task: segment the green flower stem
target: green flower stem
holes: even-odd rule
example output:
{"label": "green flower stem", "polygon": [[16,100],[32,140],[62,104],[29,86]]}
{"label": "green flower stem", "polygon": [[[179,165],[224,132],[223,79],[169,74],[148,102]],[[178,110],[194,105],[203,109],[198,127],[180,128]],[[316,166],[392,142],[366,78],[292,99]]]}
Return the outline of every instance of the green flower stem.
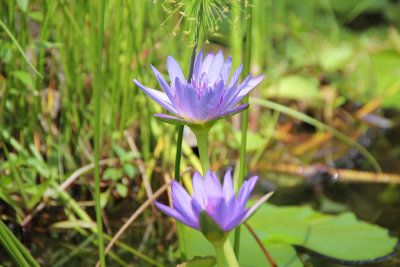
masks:
{"label": "green flower stem", "polygon": [[225,256],[227,260],[228,264],[229,267],[239,267],[239,264],[237,259],[235,255],[235,253],[233,249],[229,238],[228,237],[224,245],[224,250]]}
{"label": "green flower stem", "polygon": [[225,258],[227,262],[229,267],[239,267],[239,264],[237,260],[231,244],[229,238],[225,238],[227,239],[224,241],[217,241],[213,242],[213,246],[214,246],[216,252],[217,266],[220,267],[225,267]]}
{"label": "green flower stem", "polygon": [[198,147],[200,159],[202,167],[202,171],[203,175],[204,176],[207,170],[210,170],[210,163],[208,153],[208,149],[207,140],[209,129],[207,126],[206,128],[198,129],[192,129],[196,136]]}
{"label": "green flower stem", "polygon": [[[242,118],[241,140],[240,155],[239,177],[238,181],[237,188],[240,188],[243,182],[245,174],[246,168],[246,145],[247,139],[248,117],[248,111],[247,109],[243,111]],[[249,0],[247,4],[247,13],[246,17],[248,18],[246,25],[246,33],[249,38],[246,38],[245,51],[244,74],[247,75],[250,73],[251,48],[252,24],[252,15],[253,1]],[[235,229],[234,242],[234,249],[235,253],[239,258],[240,231],[240,225]],[[249,98],[247,95],[242,102],[247,103]]]}
{"label": "green flower stem", "polygon": [[180,167],[181,155],[182,143],[183,137],[184,125],[180,125],[179,127],[178,125],[178,129],[177,146],[176,150],[175,167],[175,173],[174,177],[176,181],[180,182]]}
{"label": "green flower stem", "polygon": [[[180,182],[180,167],[181,155],[182,143],[183,137],[184,125],[180,125],[179,127],[178,125],[178,131],[177,146],[176,150],[175,169],[175,173],[174,177],[176,181]],[[181,222],[177,221],[177,230],[180,252],[181,260],[182,262],[186,261],[186,250],[184,241],[183,230],[183,226]]]}
{"label": "green flower stem", "polygon": [[216,253],[217,266],[220,267],[225,267],[225,260],[224,247],[224,243],[221,243],[217,242],[213,244],[215,249]]}

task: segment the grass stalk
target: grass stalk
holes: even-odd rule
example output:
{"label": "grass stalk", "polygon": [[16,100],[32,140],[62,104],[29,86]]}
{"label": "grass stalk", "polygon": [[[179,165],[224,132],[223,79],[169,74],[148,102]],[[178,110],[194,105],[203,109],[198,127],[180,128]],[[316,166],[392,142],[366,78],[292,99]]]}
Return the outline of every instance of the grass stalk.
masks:
{"label": "grass stalk", "polygon": [[0,24],[1,28],[5,31],[16,46],[19,51],[28,64],[37,75],[41,78],[43,78],[43,77],[39,72],[28,58],[21,46],[14,36],[8,28],[3,22],[4,21],[0,20]]}
{"label": "grass stalk", "polygon": [[[18,266],[23,267],[27,267],[31,266],[27,261],[23,255],[29,254],[23,246],[19,242],[4,223],[0,219],[0,242],[7,251],[11,257]],[[33,258],[33,257],[29,255],[29,259],[32,259],[32,263],[31,261],[32,266],[39,266]],[[23,251],[20,250],[22,249]]]}
{"label": "grass stalk", "polygon": [[97,85],[94,89],[95,111],[95,125],[94,148],[95,168],[94,172],[95,178],[95,205],[97,228],[98,244],[98,248],[101,267],[105,267],[104,243],[103,239],[102,218],[101,210],[100,193],[100,168],[99,164],[100,156],[99,148],[100,144],[100,106],[101,98],[100,98],[103,86],[102,67],[102,51],[104,31],[104,22],[105,0],[102,0],[100,7],[100,15],[99,24],[100,28],[97,42]]}
{"label": "grass stalk", "polygon": [[[241,136],[240,157],[239,175],[237,187],[239,189],[243,182],[246,170],[246,147],[247,139],[248,117],[248,109],[245,109],[242,114]],[[251,50],[252,21],[252,0],[249,0],[247,4],[246,11],[246,16],[247,20],[246,27],[246,34],[247,36],[245,46],[245,52],[244,73],[246,77],[250,72]],[[234,251],[237,258],[239,258],[240,233],[240,225],[235,229],[234,242]],[[248,103],[248,96],[245,96],[244,103]]]}

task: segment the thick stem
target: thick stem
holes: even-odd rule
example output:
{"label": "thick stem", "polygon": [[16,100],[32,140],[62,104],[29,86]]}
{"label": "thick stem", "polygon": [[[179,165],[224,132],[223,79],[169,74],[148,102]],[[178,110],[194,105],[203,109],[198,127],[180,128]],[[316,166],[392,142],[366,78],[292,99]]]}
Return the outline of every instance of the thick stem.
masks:
{"label": "thick stem", "polygon": [[208,147],[207,143],[208,131],[210,130],[206,129],[207,130],[201,129],[203,130],[194,130],[194,132],[196,136],[198,147],[200,159],[202,167],[202,171],[203,175],[204,176],[208,169],[209,171],[210,169],[210,163],[208,153]]}
{"label": "thick stem", "polygon": [[225,267],[225,260],[224,247],[224,243],[215,243],[214,246],[216,253],[217,266],[220,267]]}
{"label": "thick stem", "polygon": [[233,249],[230,241],[228,237],[224,245],[224,249],[225,257],[228,263],[228,266],[231,267],[239,267],[239,264],[237,259],[235,255],[235,253]]}

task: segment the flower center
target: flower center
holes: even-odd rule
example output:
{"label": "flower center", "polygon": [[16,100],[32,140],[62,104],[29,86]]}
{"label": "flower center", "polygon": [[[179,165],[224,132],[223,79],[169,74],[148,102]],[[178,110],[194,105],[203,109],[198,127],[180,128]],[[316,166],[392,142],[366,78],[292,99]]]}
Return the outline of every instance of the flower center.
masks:
{"label": "flower center", "polygon": [[192,77],[191,82],[192,86],[197,90],[199,100],[202,94],[207,88],[208,80],[207,73],[205,72],[203,73],[201,73],[197,80],[195,76]]}

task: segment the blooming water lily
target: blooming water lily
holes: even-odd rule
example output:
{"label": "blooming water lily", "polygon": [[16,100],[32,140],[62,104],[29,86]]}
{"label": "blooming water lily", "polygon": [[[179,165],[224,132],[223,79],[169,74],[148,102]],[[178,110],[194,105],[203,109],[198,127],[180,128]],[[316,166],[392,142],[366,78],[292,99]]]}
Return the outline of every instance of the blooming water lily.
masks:
{"label": "blooming water lily", "polygon": [[244,182],[237,196],[233,187],[231,171],[226,172],[222,187],[217,175],[211,171],[207,171],[204,179],[199,172],[195,172],[192,178],[193,186],[193,197],[175,180],[172,183],[172,202],[173,208],[155,201],[156,206],[164,212],[179,221],[197,230],[201,230],[201,213],[206,212],[209,217],[214,221],[223,232],[228,232],[248,219],[254,212],[272,193],[266,195],[250,208],[245,207],[258,178],[256,175]]}
{"label": "blooming water lily", "polygon": [[140,82],[135,79],[133,81],[137,86],[156,102],[176,116],[164,114],[155,114],[156,117],[166,122],[174,124],[201,124],[233,115],[248,107],[248,103],[236,106],[243,98],[263,80],[264,76],[262,75],[252,78],[250,73],[243,82],[237,85],[243,66],[242,64],[237,68],[229,81],[232,64],[232,58],[230,57],[225,61],[221,50],[216,55],[209,53],[203,58],[203,54],[200,49],[194,64],[193,75],[188,83],[179,65],[173,57],[169,56],[167,60],[167,67],[171,83],[169,85],[158,70],[152,66],[151,67],[164,92],[143,86]]}

